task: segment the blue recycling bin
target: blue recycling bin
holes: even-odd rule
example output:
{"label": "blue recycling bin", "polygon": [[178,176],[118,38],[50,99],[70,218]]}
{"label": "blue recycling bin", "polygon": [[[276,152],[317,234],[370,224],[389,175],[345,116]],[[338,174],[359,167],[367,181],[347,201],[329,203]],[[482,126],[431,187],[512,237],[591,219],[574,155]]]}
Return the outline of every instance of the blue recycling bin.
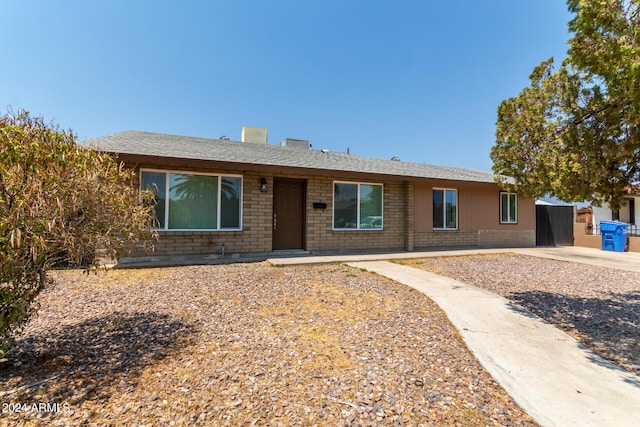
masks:
{"label": "blue recycling bin", "polygon": [[600,227],[602,238],[602,250],[620,252],[624,252],[627,247],[627,233],[629,224],[617,221],[600,221]]}

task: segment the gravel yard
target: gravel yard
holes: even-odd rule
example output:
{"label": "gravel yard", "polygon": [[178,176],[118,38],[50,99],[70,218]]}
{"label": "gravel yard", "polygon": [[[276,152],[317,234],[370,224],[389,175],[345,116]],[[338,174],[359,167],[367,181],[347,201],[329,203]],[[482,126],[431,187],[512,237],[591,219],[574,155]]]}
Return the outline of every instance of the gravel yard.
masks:
{"label": "gravel yard", "polygon": [[402,264],[419,268],[456,279],[488,290],[508,298],[562,329],[600,356],[635,374],[640,376],[640,273],[521,255],[504,254],[496,255],[430,258],[403,261]]}
{"label": "gravel yard", "polygon": [[[134,270],[116,270],[89,276],[73,271],[55,273],[57,283],[40,295],[41,311],[26,328],[9,363],[1,369],[0,390],[16,392],[2,395],[1,425],[143,425],[154,426],[177,425],[432,425],[437,426],[536,425],[473,358],[442,311],[427,297],[414,290],[371,273],[339,265],[275,267],[263,263]],[[477,274],[486,274],[488,265],[501,266],[490,274],[494,279],[497,271],[518,270],[503,263],[519,261],[501,258],[469,260]],[[45,410],[15,413],[16,405],[58,404],[59,413]],[[522,294],[531,293],[530,299],[549,298],[548,291],[520,286],[516,289]],[[581,269],[560,265],[556,268],[569,268],[572,276]],[[615,298],[632,304],[631,296]],[[50,379],[34,387],[19,387]],[[598,292],[586,298],[599,298]]]}

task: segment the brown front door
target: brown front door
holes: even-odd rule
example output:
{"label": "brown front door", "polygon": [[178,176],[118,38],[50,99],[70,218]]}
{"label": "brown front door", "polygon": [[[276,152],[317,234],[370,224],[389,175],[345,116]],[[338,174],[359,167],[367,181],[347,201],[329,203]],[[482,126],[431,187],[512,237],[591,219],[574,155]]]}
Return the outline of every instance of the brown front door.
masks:
{"label": "brown front door", "polygon": [[273,250],[296,249],[304,249],[305,198],[305,182],[298,180],[276,179],[274,181],[273,220]]}

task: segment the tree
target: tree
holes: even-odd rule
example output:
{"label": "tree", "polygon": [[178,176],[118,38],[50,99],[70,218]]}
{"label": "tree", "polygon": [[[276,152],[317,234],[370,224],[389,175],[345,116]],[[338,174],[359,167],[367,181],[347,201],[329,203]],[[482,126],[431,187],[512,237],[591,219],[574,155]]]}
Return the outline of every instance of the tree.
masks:
{"label": "tree", "polygon": [[499,105],[496,133],[496,142],[491,151],[491,156],[499,183],[509,189],[537,198],[548,193],[568,201],[591,200],[598,204],[604,202],[617,209],[622,204],[624,195],[640,184],[640,0],[568,0],[569,11],[575,14],[568,26],[573,35],[569,42],[568,56],[556,71],[552,59],[542,62],[530,76],[531,84],[516,97],[505,100]]}
{"label": "tree", "polygon": [[35,118],[21,109],[16,115],[10,111],[0,119],[0,351],[5,352],[12,344],[12,339],[35,310],[34,299],[49,282],[47,272],[54,265],[64,261],[77,266],[88,259],[90,268],[97,266],[99,254],[116,259],[139,240],[149,241],[155,235],[152,228],[153,206],[145,202],[152,194],[138,192],[132,184],[133,174],[110,155],[77,145],[73,132],[60,130],[57,125],[45,123],[42,118]]}

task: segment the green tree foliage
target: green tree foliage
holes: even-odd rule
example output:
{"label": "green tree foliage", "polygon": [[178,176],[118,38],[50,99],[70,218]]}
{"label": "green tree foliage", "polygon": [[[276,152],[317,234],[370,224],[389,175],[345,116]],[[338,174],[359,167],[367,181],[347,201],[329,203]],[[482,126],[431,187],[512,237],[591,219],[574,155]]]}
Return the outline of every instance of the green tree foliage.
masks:
{"label": "green tree foliage", "polygon": [[575,14],[568,26],[573,35],[569,42],[568,56],[556,71],[552,58],[543,62],[530,75],[531,84],[516,97],[503,101],[498,108],[496,142],[491,151],[494,171],[504,187],[536,198],[548,193],[568,201],[592,200],[597,203],[605,202],[616,208],[620,206],[626,193],[640,183],[640,28],[640,0],[568,0],[569,11]]}
{"label": "green tree foliage", "polygon": [[77,265],[88,261],[90,266],[98,266],[97,255],[109,256],[115,259],[139,240],[148,242],[155,236],[152,230],[153,206],[149,203],[141,203],[141,195],[132,184],[133,173],[106,153],[79,147],[71,131],[63,131],[53,124],[46,124],[42,118],[35,118],[22,110],[15,114],[10,112],[0,118],[0,351],[5,351],[12,344],[12,338],[35,310],[34,299],[49,281],[47,273],[51,266],[61,263]]}

